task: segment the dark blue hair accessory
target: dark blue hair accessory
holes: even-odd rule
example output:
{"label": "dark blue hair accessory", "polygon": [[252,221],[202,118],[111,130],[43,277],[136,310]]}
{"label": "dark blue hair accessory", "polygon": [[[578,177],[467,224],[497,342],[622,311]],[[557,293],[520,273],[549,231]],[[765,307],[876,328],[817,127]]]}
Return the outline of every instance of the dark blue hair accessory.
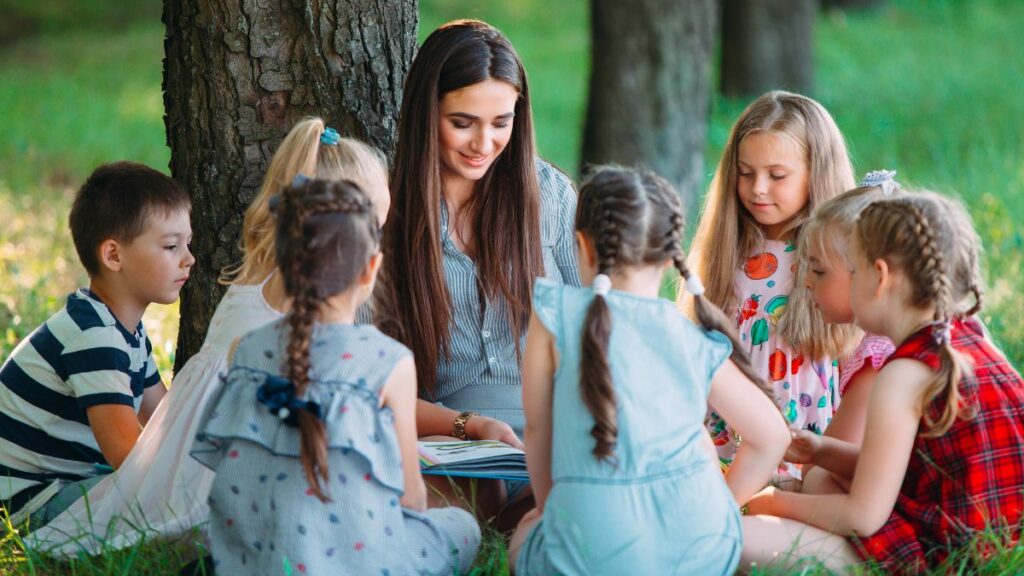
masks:
{"label": "dark blue hair accessory", "polygon": [[266,380],[257,390],[257,400],[262,404],[268,407],[270,412],[282,420],[288,425],[294,427],[298,425],[298,412],[305,410],[317,418],[322,420],[322,408],[318,403],[300,400],[296,397],[294,384],[289,380],[282,377],[270,375]]}
{"label": "dark blue hair accessory", "polygon": [[323,144],[332,146],[337,145],[340,141],[341,137],[339,133],[334,129],[330,127],[326,127],[320,137],[320,142]]}
{"label": "dark blue hair accessory", "polygon": [[311,181],[312,179],[303,174],[299,173],[301,174],[296,174],[291,183],[291,186],[296,187],[294,186],[299,186]]}

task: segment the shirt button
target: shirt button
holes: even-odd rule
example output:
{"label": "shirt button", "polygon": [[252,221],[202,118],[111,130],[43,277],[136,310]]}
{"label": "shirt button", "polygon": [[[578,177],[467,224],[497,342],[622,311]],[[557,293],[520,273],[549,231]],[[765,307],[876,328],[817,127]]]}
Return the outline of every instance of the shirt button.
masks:
{"label": "shirt button", "polygon": [[482,336],[485,338],[489,338],[491,334],[490,331],[485,330],[482,332]]}
{"label": "shirt button", "polygon": [[494,358],[493,356],[488,359],[489,363],[494,364],[498,361],[497,360],[495,356]]}

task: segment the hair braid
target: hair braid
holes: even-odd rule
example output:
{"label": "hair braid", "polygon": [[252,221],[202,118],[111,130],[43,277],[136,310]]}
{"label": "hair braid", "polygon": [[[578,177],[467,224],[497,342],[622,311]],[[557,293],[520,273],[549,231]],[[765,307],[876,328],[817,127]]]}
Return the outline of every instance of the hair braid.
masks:
{"label": "hair braid", "polygon": [[[282,195],[277,232],[277,258],[287,294],[292,298],[286,321],[290,329],[283,371],[294,386],[297,398],[305,395],[311,380],[310,349],[314,326],[322,306],[327,299],[345,290],[365,266],[377,243],[377,224],[371,201],[353,183],[346,181],[334,182],[312,180],[287,187]],[[328,480],[328,447],[325,423],[312,413],[302,409],[296,415],[301,437],[300,459],[312,492],[322,501],[329,501],[324,486]],[[338,221],[334,215],[352,216]]]}
{"label": "hair braid", "polygon": [[[605,296],[596,294],[587,310],[581,353],[581,398],[594,420],[590,433],[595,440],[594,455],[598,460],[614,459],[613,450],[617,440],[616,396],[614,391],[607,354],[611,330],[611,315]],[[599,274],[610,274],[616,267],[621,239],[616,221],[616,213],[613,198],[603,197],[597,209],[599,213],[598,235],[594,238],[597,255]]]}

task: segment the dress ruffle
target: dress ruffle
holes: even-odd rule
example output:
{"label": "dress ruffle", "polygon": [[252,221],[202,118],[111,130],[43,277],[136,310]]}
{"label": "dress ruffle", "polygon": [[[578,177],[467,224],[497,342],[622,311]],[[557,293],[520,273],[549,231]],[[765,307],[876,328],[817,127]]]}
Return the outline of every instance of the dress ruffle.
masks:
{"label": "dress ruffle", "polygon": [[[328,448],[354,452],[365,459],[375,479],[383,485],[400,493],[405,489],[393,414],[389,408],[379,406],[380,400],[376,392],[367,388],[365,382],[321,381],[307,389],[303,399],[319,403],[323,410]],[[256,391],[272,374],[259,370],[237,366],[230,371],[220,393],[208,406],[209,413],[204,426],[198,430],[191,456],[213,470],[225,456],[231,457],[233,441],[240,440],[255,443],[275,455],[298,458],[300,454],[301,435],[283,430],[290,427],[256,399]]]}

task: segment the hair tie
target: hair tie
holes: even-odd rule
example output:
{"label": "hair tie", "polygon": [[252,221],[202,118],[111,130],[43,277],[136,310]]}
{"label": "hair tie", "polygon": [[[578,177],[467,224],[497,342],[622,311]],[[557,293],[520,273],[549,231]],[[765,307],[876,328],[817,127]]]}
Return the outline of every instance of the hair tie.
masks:
{"label": "hair tie", "polygon": [[320,137],[320,141],[322,144],[334,146],[340,142],[341,137],[339,133],[334,129],[330,127],[325,127],[323,132]]}
{"label": "hair tie", "polygon": [[705,292],[705,288],[701,280],[698,275],[691,273],[685,282],[685,288],[687,292],[696,297],[702,296]]}
{"label": "hair tie", "polygon": [[592,283],[592,288],[596,295],[604,296],[607,295],[611,288],[611,280],[609,276],[603,273],[595,276],[595,277]]}
{"label": "hair tie", "polygon": [[950,344],[951,342],[952,323],[948,319],[946,320],[939,321],[933,324],[932,336],[937,345],[944,346]]}
{"label": "hair tie", "polygon": [[892,195],[896,187],[895,176],[897,172],[894,170],[878,170],[868,172],[860,183],[860,186],[873,186],[881,188],[883,195],[887,197]]}
{"label": "hair tie", "polygon": [[289,380],[278,376],[268,375],[265,382],[257,389],[257,400],[262,404],[268,407],[270,412],[290,426],[298,426],[298,411],[307,411],[318,419],[322,419],[322,409],[318,403],[310,401],[303,401],[296,397],[294,384]]}

